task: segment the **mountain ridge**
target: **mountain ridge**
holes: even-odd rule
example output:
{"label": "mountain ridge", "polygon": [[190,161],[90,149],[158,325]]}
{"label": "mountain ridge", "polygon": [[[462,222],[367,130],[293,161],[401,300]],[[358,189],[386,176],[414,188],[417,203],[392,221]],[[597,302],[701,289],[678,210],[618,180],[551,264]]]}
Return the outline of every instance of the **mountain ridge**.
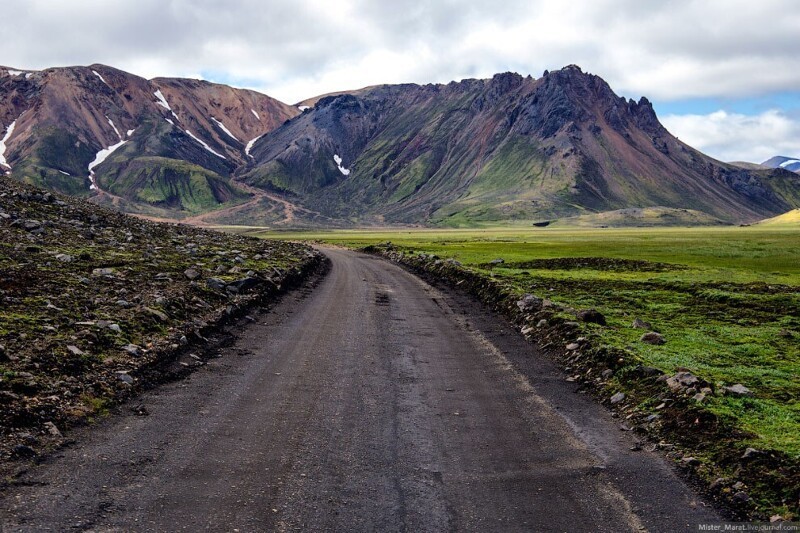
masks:
{"label": "mountain ridge", "polygon": [[[617,96],[604,80],[572,65],[535,79],[508,72],[486,80],[469,79],[447,84],[376,86],[353,93],[344,92],[321,98],[313,108],[258,141],[253,149],[256,164],[242,176],[251,185],[281,190],[307,199],[311,206],[331,216],[396,223],[441,223],[528,218],[556,218],[633,207],[659,206],[696,209],[731,222],[753,221],[784,210],[799,201],[795,177],[778,172],[745,170],[714,160],[676,139],[660,124],[649,100],[643,96],[638,102]],[[344,174],[335,158],[343,159]]]}
{"label": "mountain ridge", "polygon": [[631,208],[691,209],[728,222],[749,222],[780,214],[800,205],[798,176],[782,169],[745,169],[714,160],[676,139],[661,125],[647,97],[636,101],[618,96],[603,79],[571,65],[536,78],[508,72],[485,79],[469,79],[442,84],[379,85],[322,95],[291,106],[259,93],[198,80],[174,78],[146,79],[97,63],[86,67],[63,67],[34,72],[0,68],[0,123],[4,132],[15,126],[5,145],[4,154],[13,177],[72,194],[92,196],[93,201],[157,217],[184,218],[219,210],[219,220],[246,222],[306,224],[421,224],[448,225],[561,218]]}

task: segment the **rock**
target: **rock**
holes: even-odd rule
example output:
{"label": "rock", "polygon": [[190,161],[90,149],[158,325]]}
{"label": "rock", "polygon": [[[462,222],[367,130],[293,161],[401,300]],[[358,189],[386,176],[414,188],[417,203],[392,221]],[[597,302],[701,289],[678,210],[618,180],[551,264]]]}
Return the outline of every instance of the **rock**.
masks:
{"label": "rock", "polygon": [[28,231],[33,231],[41,228],[41,224],[39,221],[32,219],[27,219],[29,220],[25,220],[22,224],[23,228]]}
{"label": "rock", "polygon": [[35,456],[36,454],[35,450],[29,446],[20,444],[21,445],[15,445],[12,450],[12,454],[16,457],[23,458],[30,458]]}
{"label": "rock", "polygon": [[0,345],[0,362],[5,362],[9,361],[9,358],[6,352],[5,346],[1,344]]}
{"label": "rock", "polygon": [[722,487],[728,482],[728,478],[717,478],[716,480],[709,485],[710,490],[715,490]]}
{"label": "rock", "polygon": [[626,396],[624,392],[619,392],[615,394],[610,398],[611,405],[619,403],[625,399]]}
{"label": "rock", "polygon": [[139,356],[140,354],[140,347],[136,345],[132,344],[128,344],[123,346],[122,345],[122,350],[133,356]]}
{"label": "rock", "polygon": [[743,491],[737,491],[732,497],[732,501],[737,504],[742,505],[748,503],[750,499],[749,495]]}
{"label": "rock", "polygon": [[534,328],[530,326],[525,326],[521,328],[521,333],[526,336],[530,335],[534,330],[536,328]]}
{"label": "rock", "polygon": [[636,376],[643,378],[654,378],[658,377],[663,376],[662,371],[656,368],[640,364],[635,367],[633,371]]}
{"label": "rock", "polygon": [[645,329],[651,331],[653,330],[651,323],[645,321],[637,317],[638,318],[635,318],[631,325],[632,328],[639,329]]}
{"label": "rock", "polygon": [[682,462],[687,465],[694,466],[699,465],[700,461],[694,457],[690,456],[688,456],[682,458]]}
{"label": "rock", "polygon": [[184,271],[184,273],[185,277],[190,280],[194,280],[201,276],[200,275],[200,274],[196,269],[190,268]]}
{"label": "rock", "polygon": [[691,398],[696,402],[701,403],[706,399],[706,394],[705,394],[701,392],[696,394]]}
{"label": "rock", "polygon": [[115,273],[115,269],[111,268],[96,268],[92,270],[92,276],[97,277],[106,276],[110,276],[114,274]]}
{"label": "rock", "polygon": [[213,277],[206,280],[206,284],[210,289],[215,290],[221,291],[225,289],[226,283],[222,280],[218,278]]}
{"label": "rock", "polygon": [[751,459],[764,454],[760,451],[756,449],[748,447],[745,451],[743,455],[740,457],[743,459]]}
{"label": "rock", "polygon": [[739,383],[733,385],[724,387],[725,393],[737,396],[753,396],[752,391],[743,385]]}
{"label": "rock", "polygon": [[235,281],[231,283],[226,286],[226,290],[236,293],[243,293],[248,291],[264,283],[264,279],[249,277]]}
{"label": "rock", "polygon": [[80,356],[84,355],[84,352],[76,346],[72,345],[67,345],[67,349],[71,354],[76,356]]}
{"label": "rock", "polygon": [[74,260],[73,256],[66,254],[57,254],[55,257],[57,260],[62,262],[69,263],[73,261]]}
{"label": "rock", "polygon": [[601,376],[605,379],[607,379],[614,375],[614,371],[611,369],[605,369],[601,374]]}
{"label": "rock", "polygon": [[51,436],[61,438],[62,436],[60,431],[53,422],[49,421],[43,424],[45,429]]}
{"label": "rock", "polygon": [[536,327],[539,328],[547,327],[549,324],[547,320],[546,319],[542,319],[537,322]]}
{"label": "rock", "polygon": [[109,329],[119,334],[122,333],[121,327],[117,324],[115,323],[108,325],[108,329]]}
{"label": "rock", "polygon": [[643,342],[647,344],[656,345],[662,345],[666,343],[665,338],[660,334],[656,332],[651,331],[644,334],[640,337],[640,342]]}
{"label": "rock", "polygon": [[530,294],[525,294],[517,303],[518,308],[523,312],[528,312],[537,310],[541,308],[543,303],[542,299]]}
{"label": "rock", "polygon": [[496,265],[503,264],[505,259],[499,258],[492,260],[488,263],[492,265]]}
{"label": "rock", "polygon": [[169,318],[164,312],[148,307],[144,307],[143,310],[150,315],[163,322],[169,321]]}
{"label": "rock", "polygon": [[132,385],[134,383],[134,379],[126,372],[117,372],[116,375],[117,379],[122,382],[128,385]]}
{"label": "rock", "polygon": [[783,516],[776,514],[777,515],[772,515],[769,520],[771,524],[772,523],[775,523],[780,522],[784,520]]}
{"label": "rock", "polygon": [[573,342],[566,345],[566,349],[570,351],[574,351],[579,349],[580,347],[581,346],[577,343]]}
{"label": "rock", "polygon": [[584,322],[588,323],[592,323],[600,325],[606,325],[606,320],[603,314],[594,309],[589,309],[585,310],[581,310],[576,313],[577,318]]}
{"label": "rock", "polygon": [[650,414],[652,415],[648,415],[645,419],[646,422],[650,423],[655,421],[659,419],[660,417],[660,415],[656,414]]}
{"label": "rock", "polygon": [[124,299],[120,299],[115,302],[115,306],[116,305],[123,308],[128,308],[132,306],[132,304]]}
{"label": "rock", "polygon": [[693,386],[699,383],[700,380],[690,372],[683,371],[677,373],[666,380],[667,384],[671,390],[676,391]]}

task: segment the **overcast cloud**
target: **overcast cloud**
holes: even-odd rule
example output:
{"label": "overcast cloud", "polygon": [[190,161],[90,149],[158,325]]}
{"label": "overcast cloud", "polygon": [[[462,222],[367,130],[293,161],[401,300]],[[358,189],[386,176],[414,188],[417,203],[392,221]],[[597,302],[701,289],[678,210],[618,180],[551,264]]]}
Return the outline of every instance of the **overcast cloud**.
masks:
{"label": "overcast cloud", "polygon": [[[528,0],[417,1],[235,0],[69,0],[4,0],[3,7],[4,29],[0,44],[0,63],[19,68],[38,68],[75,64],[106,63],[143,76],[191,76],[257,89],[289,103],[320,93],[381,83],[416,82],[446,82],[467,77],[486,77],[507,69],[537,76],[543,71],[574,63],[606,79],[618,93],[635,98],[644,94],[656,102],[700,98],[740,99],[779,93],[800,93],[800,3],[793,0],[715,0],[691,1],[595,0],[564,2]],[[719,132],[693,127],[697,147],[735,147],[745,150],[737,160],[762,153],[746,149],[754,139],[709,137]],[[688,141],[690,120],[671,120],[672,131]],[[769,145],[800,155],[800,140],[793,145]],[[788,109],[777,110],[783,117],[797,125]],[[711,155],[727,158],[728,152],[720,151]]]}

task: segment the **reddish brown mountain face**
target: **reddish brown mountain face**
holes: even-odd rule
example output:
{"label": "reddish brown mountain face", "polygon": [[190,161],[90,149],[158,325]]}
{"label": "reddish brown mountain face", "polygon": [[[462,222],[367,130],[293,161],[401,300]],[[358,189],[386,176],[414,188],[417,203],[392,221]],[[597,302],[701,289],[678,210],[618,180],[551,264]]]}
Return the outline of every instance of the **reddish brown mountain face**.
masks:
{"label": "reddish brown mountain face", "polygon": [[[299,113],[298,109],[259,93],[196,80],[162,78],[149,80],[103,65],[22,72],[0,66],[0,130],[5,134],[13,123],[13,130],[5,142],[3,170],[20,179],[73,194],[88,194],[93,179],[97,186],[113,178],[114,183],[106,183],[108,189],[132,201],[169,207],[183,200],[167,193],[173,182],[198,182],[200,196],[211,195],[187,210],[203,210],[225,202],[232,185],[224,183],[234,171],[249,160],[246,149],[250,141],[272,130]],[[150,180],[156,191],[147,190],[141,195],[141,182]]]}

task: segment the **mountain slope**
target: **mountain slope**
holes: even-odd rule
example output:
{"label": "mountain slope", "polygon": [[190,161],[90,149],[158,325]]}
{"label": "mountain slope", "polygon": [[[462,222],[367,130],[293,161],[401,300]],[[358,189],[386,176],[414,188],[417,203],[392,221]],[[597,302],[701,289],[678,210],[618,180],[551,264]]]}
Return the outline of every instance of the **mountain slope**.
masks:
{"label": "mountain slope", "polygon": [[251,185],[289,193],[325,215],[360,221],[456,224],[514,219],[528,220],[561,217],[633,207],[659,206],[697,210],[727,221],[753,221],[800,205],[800,185],[796,175],[780,170],[746,170],[714,160],[675,139],[659,122],[647,98],[636,102],[618,97],[602,79],[571,66],[536,79],[506,72],[487,80],[466,80],[445,85],[386,85],[320,98],[313,108],[260,139],[251,150],[256,162],[243,178]]}
{"label": "mountain slope", "polygon": [[[242,200],[249,195],[231,185],[229,178],[248,158],[246,149],[249,142],[299,113],[297,109],[259,93],[196,80],[160,78],[149,80],[103,65],[22,72],[0,66],[0,129],[5,131],[4,169],[18,179],[74,195],[90,195],[90,188],[99,187],[101,200],[107,192],[121,196],[130,210],[157,208],[173,214],[190,213]],[[190,190],[180,185],[191,182]]]}

